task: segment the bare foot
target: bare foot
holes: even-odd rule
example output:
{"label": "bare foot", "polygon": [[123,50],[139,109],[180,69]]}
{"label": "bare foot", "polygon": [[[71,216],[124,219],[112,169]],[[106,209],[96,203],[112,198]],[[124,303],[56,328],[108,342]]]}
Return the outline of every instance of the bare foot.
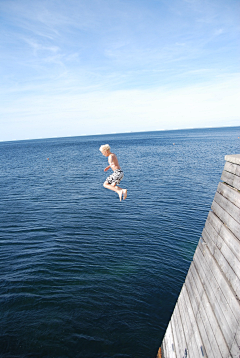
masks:
{"label": "bare foot", "polygon": [[127,197],[127,189],[124,189],[122,190],[123,194],[123,199],[125,200]]}
{"label": "bare foot", "polygon": [[120,201],[122,201],[123,190],[119,190],[118,193]]}

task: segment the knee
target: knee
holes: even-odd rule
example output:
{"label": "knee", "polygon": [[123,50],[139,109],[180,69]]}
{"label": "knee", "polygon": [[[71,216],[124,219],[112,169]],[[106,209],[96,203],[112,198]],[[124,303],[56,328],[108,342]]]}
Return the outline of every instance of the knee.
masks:
{"label": "knee", "polygon": [[108,184],[107,182],[104,182],[103,185],[104,188],[106,188]]}

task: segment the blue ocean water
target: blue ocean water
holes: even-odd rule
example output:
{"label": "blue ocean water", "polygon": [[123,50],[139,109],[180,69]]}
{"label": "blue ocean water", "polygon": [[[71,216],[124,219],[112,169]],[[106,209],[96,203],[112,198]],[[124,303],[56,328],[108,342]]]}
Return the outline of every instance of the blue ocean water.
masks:
{"label": "blue ocean water", "polygon": [[[0,357],[99,358],[151,358],[155,357],[183,283],[210,208],[224,165],[224,155],[240,153],[240,127],[135,133],[8,142],[0,142],[0,258],[0,310],[1,314],[0,337]],[[102,185],[107,175],[103,170],[107,165],[107,160],[99,151],[100,144],[109,143],[126,175],[120,185],[129,189],[127,201],[119,202],[117,194],[104,189]]]}

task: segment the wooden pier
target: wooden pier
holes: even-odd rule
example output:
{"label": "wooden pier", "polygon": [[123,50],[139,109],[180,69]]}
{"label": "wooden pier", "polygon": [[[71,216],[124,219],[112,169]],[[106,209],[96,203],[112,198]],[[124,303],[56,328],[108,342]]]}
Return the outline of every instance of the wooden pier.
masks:
{"label": "wooden pier", "polygon": [[173,313],[157,356],[163,358],[240,358],[240,154],[225,156],[226,163],[212,205],[196,250]]}

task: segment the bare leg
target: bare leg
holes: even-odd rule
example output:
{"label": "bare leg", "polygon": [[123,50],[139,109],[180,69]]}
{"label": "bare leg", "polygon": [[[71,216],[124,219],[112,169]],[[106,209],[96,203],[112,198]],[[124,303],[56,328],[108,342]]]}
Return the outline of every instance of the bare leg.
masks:
{"label": "bare leg", "polygon": [[103,186],[106,188],[116,192],[119,196],[120,202],[122,199],[123,191],[127,189],[123,189],[115,185],[116,186],[111,186],[113,185],[106,183],[108,182],[104,182]]}

